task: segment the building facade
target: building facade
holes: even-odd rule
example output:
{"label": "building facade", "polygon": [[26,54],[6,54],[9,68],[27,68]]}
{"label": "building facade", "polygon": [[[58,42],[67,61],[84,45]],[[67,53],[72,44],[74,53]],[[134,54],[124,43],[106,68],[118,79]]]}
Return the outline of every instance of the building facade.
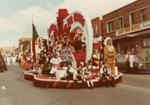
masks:
{"label": "building facade", "polygon": [[95,18],[91,20],[91,21],[93,32],[93,45],[94,49],[99,49],[100,51],[102,47],[102,43],[99,42],[102,42],[102,34],[103,36],[102,32],[103,34],[102,29],[103,26],[102,25],[102,20],[98,17]]}
{"label": "building facade", "polygon": [[102,19],[101,21],[99,17],[97,17],[91,20],[93,31],[93,37],[95,38],[99,38],[97,37],[102,36]]}
{"label": "building facade", "polygon": [[117,48],[117,52],[119,53],[123,51],[126,52],[129,50],[133,49],[133,48],[142,55],[144,56],[146,51],[149,50],[150,52],[150,0],[138,0],[134,2],[116,10],[107,14],[103,16],[103,33],[105,36],[109,36],[113,39],[115,47]]}

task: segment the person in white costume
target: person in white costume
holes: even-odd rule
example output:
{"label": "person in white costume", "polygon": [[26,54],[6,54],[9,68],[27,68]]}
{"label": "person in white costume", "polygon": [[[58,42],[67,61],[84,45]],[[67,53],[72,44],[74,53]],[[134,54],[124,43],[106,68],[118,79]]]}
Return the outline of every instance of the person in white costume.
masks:
{"label": "person in white costume", "polygon": [[134,55],[130,52],[128,52],[126,56],[127,68],[128,70],[129,68],[129,71],[133,70],[134,66],[133,65],[134,59]]}
{"label": "person in white costume", "polygon": [[57,66],[58,67],[62,61],[62,59],[60,58],[58,53],[56,52],[54,56],[50,61],[50,63],[51,63]]}
{"label": "person in white costume", "polygon": [[53,78],[56,76],[55,73],[56,75],[57,67],[54,65],[53,65],[50,71],[50,76]]}
{"label": "person in white costume", "polygon": [[69,63],[68,66],[66,73],[67,75],[67,79],[76,80],[77,80],[77,71],[74,67],[73,69],[72,63]]}

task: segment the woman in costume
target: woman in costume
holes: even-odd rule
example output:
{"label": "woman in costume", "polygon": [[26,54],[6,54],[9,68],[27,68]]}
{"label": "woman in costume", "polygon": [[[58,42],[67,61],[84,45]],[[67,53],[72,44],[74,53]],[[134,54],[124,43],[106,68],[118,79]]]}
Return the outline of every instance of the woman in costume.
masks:
{"label": "woman in costume", "polygon": [[100,61],[100,54],[98,50],[99,49],[94,49],[93,56],[92,54],[93,61],[93,65],[97,67],[98,65],[99,67]]}
{"label": "woman in costume", "polygon": [[111,75],[113,78],[115,74],[115,70],[116,58],[116,51],[113,45],[112,40],[110,37],[107,37],[104,42],[105,46],[104,49],[104,53],[105,63],[108,68],[111,68]]}

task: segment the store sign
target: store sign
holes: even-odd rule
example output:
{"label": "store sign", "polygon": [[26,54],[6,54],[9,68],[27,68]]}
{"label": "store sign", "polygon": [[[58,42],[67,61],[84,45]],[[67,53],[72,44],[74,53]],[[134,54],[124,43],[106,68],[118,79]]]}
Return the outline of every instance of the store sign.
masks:
{"label": "store sign", "polygon": [[123,27],[122,29],[116,30],[116,36],[119,36],[125,34],[125,29]]}
{"label": "store sign", "polygon": [[130,27],[126,27],[128,28],[125,28],[125,33],[130,33]]}
{"label": "store sign", "polygon": [[142,29],[141,24],[141,23],[133,25],[130,27],[124,28],[117,30],[116,31],[116,36],[118,36],[126,34],[133,32],[134,32],[138,31]]}
{"label": "store sign", "polygon": [[130,32],[133,32],[141,30],[141,23],[133,25],[132,24]]}
{"label": "store sign", "polygon": [[150,28],[150,20],[148,21],[147,21],[133,25],[130,27],[124,28],[117,30],[116,31],[116,36],[118,36],[126,34],[133,32],[135,32],[141,30],[142,30]]}
{"label": "store sign", "polygon": [[143,22],[142,27],[142,29],[146,29],[150,28],[150,20],[148,21]]}

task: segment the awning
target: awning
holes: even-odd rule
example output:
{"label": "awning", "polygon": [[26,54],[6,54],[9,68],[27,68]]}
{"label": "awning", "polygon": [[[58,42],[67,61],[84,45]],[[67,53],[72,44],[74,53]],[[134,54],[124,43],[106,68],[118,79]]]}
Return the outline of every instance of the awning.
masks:
{"label": "awning", "polygon": [[112,37],[112,40],[119,40],[120,39],[133,37],[140,36],[145,34],[149,34],[150,36],[150,29],[146,29],[148,30],[137,31],[139,32],[130,33],[118,36],[116,36]]}

